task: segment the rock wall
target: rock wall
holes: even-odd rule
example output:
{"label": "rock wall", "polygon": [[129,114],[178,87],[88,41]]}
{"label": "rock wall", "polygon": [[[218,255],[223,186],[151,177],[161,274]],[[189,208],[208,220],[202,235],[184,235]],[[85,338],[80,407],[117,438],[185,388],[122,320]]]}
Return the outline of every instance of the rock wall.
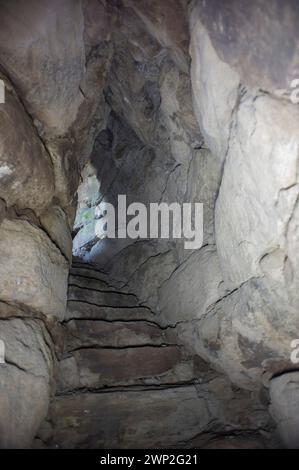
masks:
{"label": "rock wall", "polygon": [[[198,325],[203,349],[212,362],[227,372],[234,381],[245,387],[259,386],[265,367],[271,375],[271,368],[278,372],[274,365],[280,361],[280,372],[290,367],[290,344],[298,329],[298,300],[296,291],[298,266],[296,253],[298,249],[297,216],[298,194],[298,108],[287,96],[278,98],[277,84],[270,73],[268,79],[273,81],[266,90],[258,74],[254,77],[252,68],[248,73],[248,81],[242,79],[243,64],[240,51],[244,45],[244,39],[242,35],[236,39],[236,65],[233,70],[229,65],[229,52],[225,64],[215,48],[209,35],[211,22],[200,2],[191,12],[191,35],[192,77],[195,106],[203,134],[213,152],[223,163],[223,172],[215,209],[215,232],[217,251],[226,293],[225,298],[219,300]],[[256,32],[255,45],[260,47],[259,54],[264,53],[265,67],[267,67],[267,49],[263,48],[264,34]],[[274,7],[269,17],[270,29],[275,26],[277,19]],[[252,6],[251,15],[260,15],[259,7],[255,4],[256,12]],[[287,19],[290,5],[286,3],[283,18]],[[216,351],[209,347],[210,340],[213,345],[215,338],[217,346]],[[279,48],[276,59],[278,63],[283,51]],[[218,29],[225,13],[218,18]],[[206,28],[202,24],[201,17],[205,18]],[[250,17],[245,21],[245,32]],[[290,33],[286,23],[286,36]],[[224,76],[224,80],[219,81],[220,74]],[[251,83],[255,77],[254,88]]]}
{"label": "rock wall", "polygon": [[[27,2],[15,0],[0,3],[0,60],[1,78],[5,84],[5,104],[1,104],[0,153],[0,338],[5,344],[5,362],[0,371],[0,448],[30,447],[41,422],[46,416],[53,387],[56,364],[62,344],[63,330],[60,324],[65,316],[69,267],[72,256],[72,240],[71,233],[76,207],[76,193],[79,180],[80,159],[84,160],[89,155],[95,132],[100,128],[105,112],[102,92],[105,80],[105,71],[109,63],[109,46],[106,41],[108,32],[101,28],[103,5],[96,2],[31,0]],[[97,32],[89,27],[89,19],[94,10],[100,19]]]}
{"label": "rock wall", "polygon": [[[114,48],[106,99],[112,110],[106,130],[97,137],[91,160],[93,168],[89,177],[97,175],[100,187],[94,202],[85,204],[89,214],[100,201],[115,202],[118,194],[128,194],[128,202],[204,202],[204,243],[201,249],[189,252],[178,241],[128,240],[99,240],[93,236],[95,220],[89,221],[90,237],[85,238],[79,227],[83,219],[77,219],[79,231],[75,239],[75,254],[89,262],[98,264],[106,271],[112,284],[126,291],[135,292],[143,303],[156,312],[161,323],[178,327],[181,339],[190,351],[203,357],[216,369],[228,375],[234,384],[244,389],[267,391],[272,377],[294,367],[290,361],[291,343],[298,331],[298,260],[298,107],[290,101],[291,82],[297,75],[297,34],[293,34],[297,7],[293,2],[276,3],[269,7],[266,2],[256,1],[242,6],[239,2],[187,2],[176,2],[177,15],[173,21],[173,2],[154,2],[149,12],[144,2],[126,1],[119,7],[115,30],[113,34]],[[190,53],[184,45],[190,29]],[[266,19],[266,27],[258,28]]]}

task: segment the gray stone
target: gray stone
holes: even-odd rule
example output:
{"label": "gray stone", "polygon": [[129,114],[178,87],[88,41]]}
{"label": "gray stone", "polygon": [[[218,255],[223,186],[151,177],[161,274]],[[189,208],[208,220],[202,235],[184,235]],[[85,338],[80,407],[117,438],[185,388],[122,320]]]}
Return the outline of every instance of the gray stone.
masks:
{"label": "gray stone", "polygon": [[[52,405],[50,414],[54,427],[53,432],[54,436],[48,439],[48,445],[64,448],[94,448],[98,449],[127,448],[164,448],[180,446],[195,436],[201,430],[205,429],[209,421],[209,415],[204,400],[198,397],[194,386],[162,390],[105,393],[95,394],[90,393],[57,399]],[[176,424],[184,421],[184,430]],[[162,415],[163,419],[156,418]]]}
{"label": "gray stone", "polygon": [[297,25],[299,14],[298,4],[292,0],[265,2],[258,0],[254,0],[250,2],[236,0],[232,0],[224,5],[221,0],[214,0],[207,2],[200,0],[200,15],[204,24],[208,29],[215,48],[223,60],[239,72],[243,81],[251,86],[258,86],[265,90],[276,91],[289,88],[292,79],[298,78],[298,45],[299,39]]}
{"label": "gray stone", "polygon": [[68,263],[57,248],[41,230],[22,220],[9,220],[5,219],[0,226],[0,255],[1,259],[0,274],[1,282],[0,297],[3,301],[23,304],[39,312],[62,319],[65,315],[68,267]]}
{"label": "gray stone", "polygon": [[47,132],[53,135],[63,135],[75,118],[82,99],[82,95],[79,89],[80,82],[83,76],[84,66],[83,27],[83,16],[81,6],[81,2],[68,0],[41,1],[29,0],[25,5],[22,1],[16,0],[15,1],[1,4],[0,61],[16,86],[20,90],[27,109]]}
{"label": "gray stone", "polygon": [[196,252],[178,267],[170,278],[159,287],[159,303],[164,320],[170,323],[175,323],[181,320],[190,320],[198,318],[202,316],[209,306],[216,302],[221,296],[221,288],[222,276],[216,251],[213,246],[207,246]]}
{"label": "gray stone", "polygon": [[1,126],[0,133],[1,142],[0,149],[0,198],[4,200],[7,206],[11,206],[15,205],[21,208],[29,208],[34,210],[38,214],[50,204],[54,193],[54,174],[51,160],[38,136],[31,120],[9,84],[6,82],[5,104],[1,104],[0,109]]}
{"label": "gray stone", "polygon": [[49,209],[41,215],[40,220],[43,227],[47,232],[50,238],[61,251],[61,253],[65,256],[67,260],[71,263],[72,259],[72,239],[68,222],[66,215],[60,207],[54,206]]}
{"label": "gray stone", "polygon": [[294,372],[286,373],[271,380],[270,385],[270,395],[271,399],[270,410],[272,416],[277,423],[278,431],[283,441],[287,448],[295,449],[299,449],[299,402],[298,398],[299,388],[299,373],[295,370]]}
{"label": "gray stone", "polygon": [[155,385],[172,384],[188,382],[194,378],[194,369],[192,361],[187,362],[183,357],[178,347],[174,346],[151,346],[147,345],[138,347],[102,348],[78,348],[73,354],[73,358],[67,358],[61,361],[60,370],[60,377],[58,382],[58,386],[60,393],[84,388],[91,389],[100,389],[109,387],[141,385]]}
{"label": "gray stone", "polygon": [[48,344],[50,340],[41,322],[31,319],[11,319],[1,320],[0,338],[5,344],[5,364],[0,364],[0,448],[26,448],[30,447],[35,436],[41,421],[46,417],[49,403],[50,387],[50,379],[52,372],[52,359]]}
{"label": "gray stone", "polygon": [[271,380],[270,385],[270,398],[271,396],[270,411],[272,416],[276,422],[277,426],[277,430],[286,447],[290,449],[299,449],[299,418],[298,420],[299,408],[298,394],[299,388],[299,373],[295,371],[293,372],[285,373]]}
{"label": "gray stone", "polygon": [[200,125],[200,129],[211,152],[215,155],[222,161],[224,160],[227,152],[231,125],[234,109],[238,101],[238,97],[240,80],[238,74],[233,70],[224,62],[220,60],[211,43],[208,33],[203,27],[200,21],[198,8],[192,11],[190,23],[191,35],[190,52],[192,60],[191,65],[191,75],[194,109],[195,114]]}
{"label": "gray stone", "polygon": [[142,19],[151,35],[158,41],[163,48],[169,49],[172,57],[175,62],[184,72],[188,71],[188,33],[187,12],[181,4],[175,0],[168,0],[162,3],[157,0],[153,1],[149,10],[146,0],[137,1],[133,0],[127,0],[127,4],[131,6],[136,12],[138,16]]}
{"label": "gray stone", "polygon": [[154,323],[140,321],[136,322],[132,321],[118,321],[110,322],[90,320],[76,320],[68,322],[69,335],[66,347],[67,351],[71,351],[77,348],[84,347],[96,347],[94,346],[117,348],[134,346],[144,346],[148,345],[159,346],[174,343],[177,338],[171,329],[162,330]]}

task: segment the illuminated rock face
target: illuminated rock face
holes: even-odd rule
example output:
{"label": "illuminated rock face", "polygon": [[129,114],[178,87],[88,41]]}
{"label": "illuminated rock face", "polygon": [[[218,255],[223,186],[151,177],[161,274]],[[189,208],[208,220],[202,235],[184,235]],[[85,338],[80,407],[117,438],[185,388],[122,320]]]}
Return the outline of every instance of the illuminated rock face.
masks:
{"label": "illuminated rock face", "polygon": [[[215,235],[217,251],[226,295],[198,323],[198,335],[201,339],[197,344],[197,351],[228,373],[234,382],[249,388],[259,386],[265,368],[275,368],[276,361],[282,368],[290,366],[291,341],[296,337],[298,329],[298,317],[295,312],[298,308],[298,263],[297,259],[298,245],[298,156],[299,140],[296,126],[299,110],[288,97],[279,100],[273,90],[266,91],[259,88],[260,84],[256,76],[256,88],[249,88],[246,81],[238,74],[239,56],[236,51],[236,65],[233,69],[218,56],[209,35],[209,21],[205,20],[207,29],[202,26],[201,18],[204,14],[199,4],[192,12],[191,41],[193,95],[196,113],[200,121],[203,134],[215,154],[223,163],[223,171],[215,209]],[[242,35],[236,41],[236,45],[242,42]],[[216,351],[208,346],[217,344]],[[224,80],[218,80],[223,73]]]}
{"label": "illuminated rock face", "polygon": [[[298,45],[298,6],[293,1],[253,2],[184,0],[146,1],[14,0],[0,4],[0,79],[5,83],[5,102],[0,107],[0,341],[4,345],[6,364],[0,367],[0,447],[30,447],[36,434],[35,446],[87,447],[134,446],[138,435],[140,446],[276,447],[268,404],[286,446],[298,446],[292,430],[296,424],[288,407],[296,399],[287,373],[297,366],[290,361],[291,345],[299,330],[298,309],[299,255],[298,106],[291,101],[292,80],[299,78]],[[204,203],[204,237],[201,249],[185,250],[183,239],[99,240],[95,232],[97,204],[103,200],[116,205],[119,194],[127,195],[127,202]],[[139,411],[135,421],[130,418],[134,405]],[[101,392],[118,387],[125,389],[111,394]],[[222,438],[224,432],[236,437],[230,441]],[[80,430],[67,424],[80,422]],[[165,421],[155,419],[165,412]]]}

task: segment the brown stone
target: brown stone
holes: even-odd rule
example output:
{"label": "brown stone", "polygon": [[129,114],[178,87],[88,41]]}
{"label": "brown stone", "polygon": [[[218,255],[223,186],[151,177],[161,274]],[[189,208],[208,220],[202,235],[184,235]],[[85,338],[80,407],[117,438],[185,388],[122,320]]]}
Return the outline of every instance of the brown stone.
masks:
{"label": "brown stone", "polygon": [[137,14],[143,21],[151,35],[159,42],[161,46],[169,49],[172,56],[177,65],[186,73],[189,65],[188,50],[189,36],[187,18],[187,12],[178,0],[165,0],[162,2],[158,0],[151,1],[150,9],[147,0],[127,0],[127,4],[132,7]]}
{"label": "brown stone", "polygon": [[[54,427],[52,436],[48,436],[48,446],[66,448],[94,448],[98,449],[127,448],[166,448],[170,446],[176,446],[193,438],[199,431],[204,429],[209,421],[209,415],[204,400],[198,397],[194,386],[163,390],[105,393],[95,394],[91,393],[57,399],[53,403],[50,414]],[[178,423],[184,423],[183,427]]]}
{"label": "brown stone", "polygon": [[245,83],[272,91],[278,89],[289,89],[292,80],[299,77],[299,56],[298,52],[299,40],[298,26],[299,14],[299,6],[297,0],[275,0],[268,2],[261,0],[231,0],[227,3],[220,0],[198,1],[200,8],[201,18],[209,33],[213,44],[220,57],[238,71]]}
{"label": "brown stone", "polygon": [[94,346],[109,347],[122,347],[152,345],[162,345],[171,341],[170,334],[162,330],[157,326],[148,322],[136,321],[126,321],[122,322],[118,321],[113,322],[80,320],[75,320],[68,323],[69,338],[68,339],[67,349],[70,350],[79,347],[90,347]]}
{"label": "brown stone", "polygon": [[24,108],[9,85],[6,86],[5,103],[0,105],[0,118],[1,122],[0,133],[0,138],[1,142],[0,149],[0,198],[4,200],[9,207],[15,205],[21,208],[28,208],[33,209],[36,213],[40,213],[43,209],[49,205],[54,193],[54,175],[51,160],[38,136],[31,120]]}
{"label": "brown stone", "polygon": [[41,130],[53,135],[63,135],[75,118],[82,98],[79,86],[84,72],[83,18],[81,2],[69,0],[29,0],[25,2],[18,0],[7,2],[1,2],[0,9],[0,61],[11,79],[21,93],[27,109],[39,123]]}

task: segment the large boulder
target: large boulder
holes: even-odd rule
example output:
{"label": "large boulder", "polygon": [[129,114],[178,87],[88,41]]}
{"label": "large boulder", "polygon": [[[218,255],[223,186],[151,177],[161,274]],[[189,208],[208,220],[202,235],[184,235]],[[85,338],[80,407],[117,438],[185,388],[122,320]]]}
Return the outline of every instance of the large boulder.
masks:
{"label": "large boulder", "polygon": [[286,373],[275,378],[271,381],[270,390],[271,402],[270,411],[277,424],[279,433],[287,448],[298,449],[299,447],[299,398],[298,400],[299,392],[299,375],[298,371]]}
{"label": "large boulder", "polygon": [[192,60],[191,65],[191,76],[194,111],[200,126],[201,131],[210,150],[223,163],[227,153],[232,121],[234,110],[238,102],[240,79],[237,73],[218,57],[217,53],[213,47],[208,33],[202,25],[200,19],[198,9],[194,9],[191,14],[190,23],[191,38],[190,47],[190,52]]}
{"label": "large boulder", "polygon": [[[52,356],[48,345],[51,341],[41,321],[32,319],[12,318],[1,320],[0,340],[5,343],[5,363],[0,365],[0,448],[25,448],[30,447],[41,421],[45,418],[48,409],[50,390],[50,382],[52,371]],[[0,317],[2,312],[0,306]]]}
{"label": "large boulder", "polygon": [[44,232],[24,220],[11,220],[5,219],[0,227],[0,255],[1,259],[0,274],[1,283],[0,294],[0,299],[9,303],[20,303],[47,315],[52,315],[60,319],[64,317],[66,306],[67,280],[68,274],[68,263],[54,244],[50,240]]}
{"label": "large boulder", "polygon": [[253,0],[249,2],[245,0],[231,0],[225,3],[220,0],[199,0],[198,3],[202,22],[209,31],[211,40],[220,57],[238,72],[242,78],[242,81],[251,86],[258,86],[265,90],[279,93],[288,90],[292,80],[298,78],[298,55],[299,35],[298,31],[299,7],[295,0],[275,0],[268,2],[261,0]]}
{"label": "large boulder", "polygon": [[52,1],[44,0],[30,0],[25,3],[21,0],[14,0],[10,2],[1,1],[0,5],[1,17],[0,36],[0,61],[12,81],[21,94],[26,108],[34,117],[41,132],[45,132],[49,135],[63,135],[74,120],[83,97],[79,87],[84,71],[83,14],[80,0],[56,0]]}
{"label": "large boulder", "polygon": [[[238,286],[250,278],[264,276],[281,284],[280,290],[288,289],[286,278],[289,263],[293,266],[293,272],[296,273],[296,259],[292,257],[288,260],[288,249],[295,250],[294,244],[298,248],[298,242],[293,234],[288,242],[290,223],[296,215],[294,211],[299,192],[299,183],[297,177],[297,164],[299,145],[298,131],[296,123],[299,117],[299,110],[291,103],[279,102],[273,98],[261,95],[253,96],[249,93],[244,96],[237,112],[234,128],[232,132],[215,214],[217,246],[225,279],[231,288]],[[290,278],[289,288],[291,292],[292,282]],[[296,296],[295,288],[291,295]]]}
{"label": "large boulder", "polygon": [[0,197],[6,202],[7,206],[11,206],[15,205],[21,208],[30,208],[38,214],[46,207],[50,204],[54,193],[54,177],[53,166],[50,158],[33,125],[32,120],[17,97],[10,84],[6,80],[5,104],[0,104],[0,116],[1,120],[0,137]]}
{"label": "large boulder", "polygon": [[144,23],[148,31],[159,43],[162,47],[169,50],[172,58],[178,67],[185,72],[187,72],[189,63],[188,50],[189,36],[188,31],[187,12],[181,3],[176,0],[166,0],[162,2],[155,0],[151,2],[150,9],[147,0],[126,0],[126,3],[131,6]]}
{"label": "large boulder", "polygon": [[[211,42],[215,32],[209,21],[203,25],[201,19],[204,8],[198,1],[191,15],[191,28],[192,82],[195,111],[203,134],[211,150],[223,165],[223,173],[215,205],[215,237],[222,278],[222,294],[214,305],[210,305],[202,319],[192,326],[185,325],[186,341],[195,346],[196,351],[219,368],[226,371],[234,383],[246,388],[259,387],[263,379],[263,364],[268,360],[283,363],[288,367],[291,341],[298,326],[297,313],[299,303],[297,286],[298,280],[298,157],[299,141],[296,123],[299,117],[298,110],[291,102],[262,91],[258,74],[255,83],[256,87],[247,88],[238,72],[223,60],[223,55],[214,46],[218,42]],[[267,54],[265,48],[258,53]]]}

